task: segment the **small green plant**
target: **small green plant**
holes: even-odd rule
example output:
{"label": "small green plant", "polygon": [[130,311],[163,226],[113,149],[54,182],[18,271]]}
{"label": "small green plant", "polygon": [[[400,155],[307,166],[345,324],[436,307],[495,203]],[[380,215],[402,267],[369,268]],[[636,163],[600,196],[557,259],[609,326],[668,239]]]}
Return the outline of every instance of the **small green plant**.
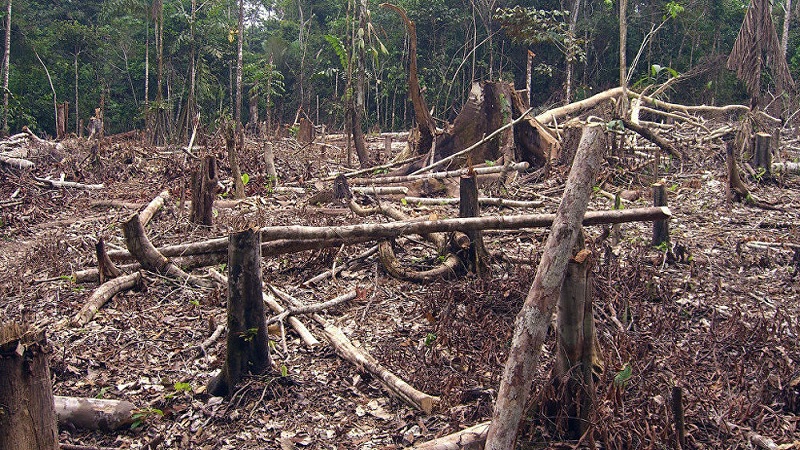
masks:
{"label": "small green plant", "polygon": [[490,167],[494,166],[496,164],[495,161],[491,160],[485,160],[486,165]]}
{"label": "small green plant", "polygon": [[277,183],[277,177],[275,176],[268,176],[266,185],[265,186],[266,189],[268,194],[272,194],[274,192],[275,186]]}
{"label": "small green plant", "polygon": [[197,299],[192,299],[191,301],[190,299],[190,304],[194,306],[200,306],[200,301]]}
{"label": "small green plant", "polygon": [[60,280],[69,282],[74,283],[76,282],[76,279],[74,275],[63,275],[59,277]]}
{"label": "small green plant", "polygon": [[108,387],[102,387],[98,393],[95,397],[97,399],[103,399],[108,389]]}
{"label": "small green plant", "polygon": [[162,410],[154,408],[148,408],[140,410],[135,410],[131,417],[133,421],[130,427],[131,431],[140,428],[147,420],[151,420],[155,417],[163,417],[164,414]]}
{"label": "small green plant", "polygon": [[389,173],[389,169],[387,168],[377,168],[379,169],[375,169],[373,172],[374,175],[387,174]]}
{"label": "small green plant", "polygon": [[628,361],[625,365],[621,371],[617,372],[614,378],[614,382],[615,386],[619,388],[624,389],[628,381],[632,375],[632,367]]}
{"label": "small green plant", "polygon": [[405,206],[409,205],[408,204],[407,200],[404,198],[401,199],[401,204]]}
{"label": "small green plant", "polygon": [[676,192],[678,188],[678,184],[671,184],[667,189],[671,192]]}
{"label": "small green plant", "polygon": [[430,333],[428,333],[425,337],[424,344],[426,347],[430,347],[435,341],[437,338],[436,334]]}
{"label": "small green plant", "polygon": [[660,243],[655,247],[658,249],[658,250],[665,253],[669,251],[670,249],[669,243],[668,241],[664,241]]}
{"label": "small green plant", "polygon": [[288,129],[288,130],[290,134],[293,138],[297,138],[299,130],[299,125],[293,125],[293,126]]}
{"label": "small green plant", "polygon": [[248,173],[242,173],[241,176],[242,183],[246,186],[249,182],[250,181],[250,177]]}
{"label": "small green plant", "polygon": [[175,382],[173,388],[174,386],[175,391],[180,392],[191,392],[193,389],[190,383],[180,382]]}
{"label": "small green plant", "polygon": [[227,267],[227,264],[225,263],[221,263],[220,265],[219,263],[218,270],[219,272],[224,273]]}
{"label": "small green plant", "polygon": [[288,367],[285,365],[281,365],[280,370],[282,378],[283,377],[287,377],[288,375]]}

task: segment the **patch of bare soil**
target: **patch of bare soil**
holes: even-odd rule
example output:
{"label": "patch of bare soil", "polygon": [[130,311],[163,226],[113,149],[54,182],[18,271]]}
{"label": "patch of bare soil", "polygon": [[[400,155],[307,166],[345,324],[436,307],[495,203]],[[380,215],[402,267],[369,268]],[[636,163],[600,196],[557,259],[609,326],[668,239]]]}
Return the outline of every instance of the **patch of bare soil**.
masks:
{"label": "patch of bare soil", "polygon": [[[366,294],[322,314],[341,328],[352,341],[419,390],[442,398],[431,415],[423,414],[390,395],[377,380],[337,356],[326,343],[311,350],[287,327],[286,346],[273,334],[275,371],[243,381],[229,399],[209,397],[204,386],[224,362],[224,335],[203,354],[198,347],[225,319],[226,288],[198,289],[147,273],[143,290],[119,294],[85,327],[71,328],[65,322],[80,309],[97,284],[76,284],[69,275],[94,265],[94,242],[102,236],[110,248],[125,248],[119,223],[166,188],[172,196],[146,229],[155,246],[221,237],[244,225],[329,225],[384,220],[359,218],[335,204],[308,205],[307,197],[332,183],[317,181],[340,170],[346,161],[341,142],[303,146],[290,139],[275,143],[280,186],[301,187],[299,192],[278,191],[261,169],[261,142],[249,141],[241,171],[250,175],[246,193],[263,198],[218,210],[211,229],[192,226],[182,203],[195,162],[179,149],[145,147],[134,141],[106,141],[97,158],[89,158],[89,145],[79,140],[64,142],[70,156],[62,162],[42,161],[30,172],[0,168],[0,309],[4,321],[24,321],[44,326],[53,349],[51,363],[55,394],[129,400],[140,409],[135,426],[113,433],[61,429],[61,443],[114,448],[268,449],[400,449],[490,419],[516,316],[532,281],[547,229],[485,233],[488,250],[511,258],[493,259],[490,278],[469,276],[427,284],[403,283],[388,277],[374,256],[308,288],[303,282],[359,254],[372,243],[264,258],[263,280],[308,303],[324,301],[357,287]],[[800,180],[791,174],[770,182],[747,181],[755,196],[784,208],[773,212],[726,202],[724,148],[716,143],[693,149],[690,161],[681,164],[659,157],[654,164],[633,153],[610,159],[590,209],[609,209],[612,203],[601,194],[626,188],[639,196],[624,207],[650,206],[650,183],[663,179],[669,191],[672,247],[652,248],[650,224],[623,224],[621,243],[612,247],[602,226],[586,229],[593,254],[595,315],[605,370],[599,375],[592,431],[580,444],[610,449],[671,447],[673,439],[670,393],[673,386],[682,386],[689,448],[752,448],[754,436],[771,439],[785,448],[798,448],[800,401],[799,230]],[[562,448],[551,418],[541,405],[552,396],[549,374],[555,341],[549,336],[523,432],[524,448]],[[556,210],[568,168],[562,167],[492,191],[516,199],[544,200],[540,213]],[[62,172],[68,181],[105,184],[104,190],[51,189],[33,182],[32,175],[59,177]],[[407,266],[430,263],[423,241],[403,238],[398,254]],[[423,207],[385,198],[412,216],[456,217],[457,206]],[[217,154],[225,178],[229,173],[223,144],[212,139],[205,150]],[[800,157],[786,132],[781,159]],[[520,212],[486,206],[483,214],[514,214]],[[632,371],[624,384],[613,381],[627,364]],[[321,338],[320,329],[308,318],[300,317]],[[383,140],[375,137],[371,146],[383,149]],[[514,266],[509,260],[530,262]]]}

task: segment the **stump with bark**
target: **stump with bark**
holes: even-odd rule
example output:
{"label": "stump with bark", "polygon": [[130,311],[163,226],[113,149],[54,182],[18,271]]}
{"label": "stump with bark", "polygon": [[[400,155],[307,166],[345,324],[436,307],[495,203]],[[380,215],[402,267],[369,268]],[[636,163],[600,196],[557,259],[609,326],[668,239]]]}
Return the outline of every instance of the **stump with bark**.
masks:
{"label": "stump with bark", "polygon": [[14,324],[0,324],[0,449],[31,450],[54,450],[59,448],[53,395],[47,355],[51,352],[43,331],[30,329]]}
{"label": "stump with bark", "polygon": [[228,266],[229,270],[228,285],[229,292],[227,308],[227,319],[228,329],[226,362],[221,373],[209,382],[208,390],[212,395],[223,396],[230,394],[246,372],[260,374],[271,368],[268,335],[262,293],[260,236],[257,230],[251,229],[231,235],[228,251]]}
{"label": "stump with bark", "polygon": [[190,221],[199,225],[210,226],[213,224],[213,204],[217,193],[219,180],[216,160],[215,156],[207,155],[203,159],[199,168],[192,175],[192,188],[191,192],[192,200],[191,206]]}

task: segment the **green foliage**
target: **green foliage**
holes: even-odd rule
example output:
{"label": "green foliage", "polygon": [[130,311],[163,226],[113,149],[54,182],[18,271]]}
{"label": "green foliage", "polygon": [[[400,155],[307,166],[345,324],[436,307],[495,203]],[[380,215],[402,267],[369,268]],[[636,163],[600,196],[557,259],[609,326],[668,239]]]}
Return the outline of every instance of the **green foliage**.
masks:
{"label": "green foliage", "polygon": [[665,11],[664,20],[668,17],[675,19],[680,15],[684,13],[685,9],[679,2],[672,0],[665,5]]}
{"label": "green foliage", "polygon": [[621,371],[617,372],[614,378],[614,385],[619,388],[624,389],[627,383],[632,376],[632,367],[630,363],[626,363]]}
{"label": "green foliage", "polygon": [[250,179],[250,177],[248,173],[242,173],[241,175],[241,179],[244,186],[245,186],[249,183]]}
{"label": "green foliage", "polygon": [[164,413],[162,410],[154,408],[144,408],[146,409],[135,410],[131,417],[133,421],[130,427],[131,430],[135,430],[143,426],[145,422],[158,418],[163,417]]}
{"label": "green foliage", "polygon": [[429,333],[425,336],[424,343],[425,347],[429,347],[434,343],[437,338],[436,334],[430,333]]}

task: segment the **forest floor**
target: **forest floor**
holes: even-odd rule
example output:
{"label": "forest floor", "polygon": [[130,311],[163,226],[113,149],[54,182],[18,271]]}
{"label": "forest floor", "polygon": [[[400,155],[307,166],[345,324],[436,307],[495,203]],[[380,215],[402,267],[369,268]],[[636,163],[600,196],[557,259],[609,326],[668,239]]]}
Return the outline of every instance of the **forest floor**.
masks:
{"label": "forest floor", "polygon": [[[173,194],[146,229],[155,246],[225,236],[243,223],[266,225],[334,225],[386,220],[357,217],[340,206],[307,204],[308,195],[332,184],[317,181],[344,168],[343,142],[303,147],[288,139],[275,146],[279,185],[304,187],[308,193],[275,192],[261,167],[261,143],[249,142],[241,169],[250,175],[246,194],[263,198],[218,210],[213,228],[193,227],[180,203],[192,163],[182,151],[142,146],[138,141],[106,141],[96,162],[88,160],[89,144],[76,138],[65,142],[70,156],[60,163],[39,161],[32,174],[105,185],[102,190],[53,189],[38,185],[29,173],[0,167],[0,318],[35,323],[48,331],[55,395],[131,400],[144,415],[139,426],[111,433],[60,429],[62,443],[115,448],[268,449],[386,449],[407,447],[490,419],[515,319],[531,283],[548,230],[534,229],[485,233],[488,250],[530,262],[519,265],[493,258],[490,277],[467,276],[428,284],[403,283],[388,276],[374,256],[334,277],[307,287],[303,282],[371,247],[371,243],[264,258],[264,280],[308,303],[324,301],[358,287],[361,296],[322,314],[383,365],[421,391],[442,397],[432,414],[423,414],[390,395],[378,381],[337,356],[326,343],[311,350],[287,327],[286,347],[273,335],[275,371],[245,380],[230,398],[218,399],[205,393],[205,385],[224,362],[224,335],[203,356],[196,349],[225,318],[226,286],[198,290],[149,273],[143,291],[118,294],[85,327],[71,328],[64,322],[80,309],[97,284],[76,284],[69,276],[77,270],[95,267],[94,242],[102,236],[110,248],[124,248],[120,223],[166,188]],[[689,448],[747,449],[759,435],[784,448],[800,448],[800,295],[800,221],[800,177],[789,175],[772,182],[747,181],[754,195],[784,210],[764,210],[727,201],[724,147],[709,145],[690,151],[691,161],[679,164],[663,157],[646,164],[632,152],[608,162],[589,209],[608,210],[612,203],[602,192],[632,191],[629,207],[652,205],[651,183],[662,179],[668,188],[673,252],[651,246],[650,223],[622,224],[620,244],[611,247],[601,226],[586,227],[593,255],[595,316],[605,369],[598,379],[592,438],[599,448],[672,448],[671,387],[682,386]],[[539,404],[551,396],[549,377],[554,343],[552,334],[544,347],[530,410],[523,425],[524,448],[566,448]],[[544,205],[532,212],[555,212],[569,167],[556,165],[549,173],[494,190],[508,198],[542,200]],[[457,217],[457,206],[417,206],[386,198],[412,216]],[[421,266],[432,259],[422,241],[405,239],[401,256],[405,264]],[[794,161],[800,154],[793,132],[785,133],[780,158]],[[229,174],[223,145],[212,144],[225,174]],[[613,380],[630,363],[631,378],[620,387]],[[481,214],[518,214],[524,211],[484,207]],[[383,137],[370,136],[373,153],[383,149]],[[318,327],[308,318],[300,317],[321,339]],[[107,199],[131,204],[114,207]]]}

